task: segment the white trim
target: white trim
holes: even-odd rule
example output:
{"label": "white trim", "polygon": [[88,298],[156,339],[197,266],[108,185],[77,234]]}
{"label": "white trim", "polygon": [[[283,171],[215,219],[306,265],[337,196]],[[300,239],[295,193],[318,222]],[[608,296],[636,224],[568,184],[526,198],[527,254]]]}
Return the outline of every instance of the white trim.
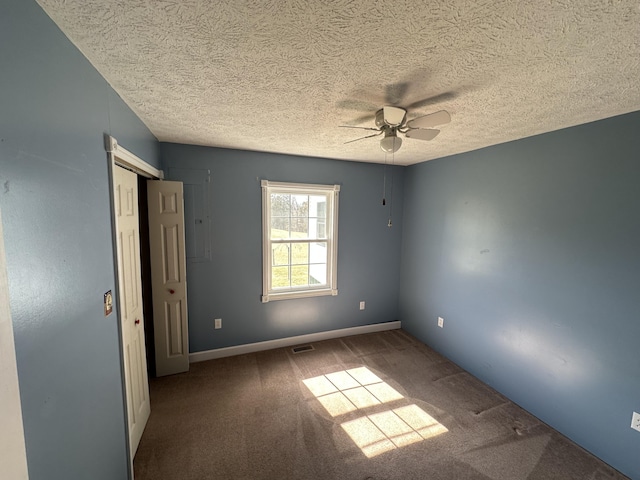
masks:
{"label": "white trim", "polygon": [[338,338],[356,335],[392,330],[401,328],[401,321],[392,321],[390,322],[347,328],[297,336],[229,347],[193,353],[188,354],[190,363],[195,363],[215,359],[222,358],[273,349]]}
{"label": "white trim", "polygon": [[273,292],[267,295],[262,295],[261,299],[262,303],[267,303],[270,301],[284,300],[289,299],[304,298],[322,296],[338,296],[338,290],[329,288],[319,289],[313,289],[311,288],[307,290],[302,289],[293,291],[286,291],[281,293]]}
{"label": "white trim", "polygon": [[268,240],[268,236],[269,226],[267,221],[269,217],[269,210],[270,206],[269,199],[268,186],[269,182],[266,180],[261,180],[262,200],[262,245],[263,249],[262,258],[262,269],[263,277],[261,302],[265,303],[269,302],[269,290],[270,280],[269,276],[270,270],[266,267],[271,261],[270,243]]}
{"label": "white trim", "polygon": [[298,183],[294,182],[275,182],[263,179],[261,182],[261,187],[269,187],[292,191],[293,192],[299,191],[314,190],[340,191],[340,185],[333,185],[311,184]]}
{"label": "white trim", "polygon": [[338,287],[337,278],[338,252],[338,229],[339,209],[340,185],[334,185],[333,211],[332,224],[331,249],[332,249],[332,264],[331,268],[332,282],[332,288],[331,293],[334,297],[338,295],[337,285]]}
{"label": "white trim", "polygon": [[[337,281],[338,230],[339,193],[340,185],[307,184],[283,182],[274,182],[263,179],[260,183],[262,191],[262,271],[263,275],[261,302],[266,303],[273,300],[281,300],[320,296],[338,296]],[[270,189],[274,189],[277,193],[306,194],[314,193],[327,196],[327,212],[331,215],[326,218],[327,231],[331,232],[326,241],[328,251],[327,276],[326,285],[318,286],[308,286],[293,288],[273,289],[271,284],[272,246],[270,223],[271,204]],[[313,239],[293,240],[291,243],[312,243]],[[290,243],[284,240],[277,240],[276,243]]]}
{"label": "white trim", "polygon": [[119,165],[134,171],[136,173],[147,178],[164,179],[164,175],[163,171],[156,168],[141,159],[131,152],[120,146],[115,138],[109,135],[105,134],[104,138],[105,142],[105,150],[108,152],[110,160]]}
{"label": "white trim", "polygon": [[[118,299],[120,295],[119,286],[119,276],[120,254],[117,243],[116,208],[114,190],[114,170],[116,166],[120,166],[146,178],[155,179],[164,179],[164,172],[152,166],[131,152],[120,146],[115,138],[105,133],[104,138],[105,150],[107,151],[110,200],[114,271],[115,284],[114,290]],[[117,320],[120,353],[123,402],[123,408],[125,416],[125,443],[129,466],[128,479],[134,480],[133,457],[131,453],[129,425],[129,406],[127,401],[124,360],[123,337],[120,308],[117,308]]]}
{"label": "white trim", "polygon": [[0,470],[3,474],[3,478],[9,478],[19,480],[25,480],[29,479],[27,463],[22,411],[19,390],[19,379],[18,375],[14,341],[14,335],[9,302],[9,287],[6,266],[3,234],[2,219],[0,214],[0,386],[0,423],[2,427],[0,431]]}

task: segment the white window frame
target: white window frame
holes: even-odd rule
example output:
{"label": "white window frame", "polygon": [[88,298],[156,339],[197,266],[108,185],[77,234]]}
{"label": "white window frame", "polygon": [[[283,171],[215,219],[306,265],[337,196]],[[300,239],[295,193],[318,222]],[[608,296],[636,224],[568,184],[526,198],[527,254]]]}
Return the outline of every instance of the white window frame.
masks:
{"label": "white window frame", "polygon": [[[261,180],[262,196],[263,270],[263,290],[261,299],[263,303],[276,300],[299,298],[329,295],[335,296],[338,294],[337,283],[338,222],[339,198],[340,185],[325,185],[279,182],[274,182],[266,180]],[[301,287],[292,287],[288,289],[273,289],[271,282],[272,278],[271,271],[272,263],[271,219],[271,193],[283,193],[313,195],[327,195],[328,201],[326,209],[327,215],[326,221],[327,243],[327,284],[319,287],[313,285]]]}

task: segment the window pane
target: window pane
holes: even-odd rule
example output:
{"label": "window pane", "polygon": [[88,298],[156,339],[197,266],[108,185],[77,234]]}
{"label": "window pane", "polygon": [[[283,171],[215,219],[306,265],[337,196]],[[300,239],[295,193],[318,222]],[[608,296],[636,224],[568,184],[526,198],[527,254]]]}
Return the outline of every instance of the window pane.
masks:
{"label": "window pane", "polygon": [[311,238],[326,238],[326,216],[327,196],[311,195],[309,201],[310,205],[309,218],[309,234]]}
{"label": "window pane", "polygon": [[309,263],[309,243],[297,243],[292,245],[292,258],[291,263],[295,265],[296,264],[305,264],[305,265]]}
{"label": "window pane", "polygon": [[309,222],[308,218],[304,218],[298,217],[300,218],[291,218],[291,238],[308,238],[309,226]]}
{"label": "window pane", "polygon": [[290,286],[289,267],[287,266],[281,266],[277,267],[272,267],[272,288],[288,287]]}
{"label": "window pane", "polygon": [[315,242],[310,245],[310,263],[318,263],[327,264],[327,246],[326,242]]}
{"label": "window pane", "polygon": [[292,273],[292,277],[291,286],[307,286],[309,283],[309,265],[296,265],[291,267]]}
{"label": "window pane", "polygon": [[271,193],[271,215],[274,216],[289,217],[291,212],[290,213],[291,203],[291,195],[287,194]]}
{"label": "window pane", "polygon": [[327,283],[327,242],[315,242],[310,245],[310,283],[315,284],[326,285]]}
{"label": "window pane", "polygon": [[317,219],[315,218],[309,218],[308,223],[309,221],[309,238],[316,238],[317,236]]}
{"label": "window pane", "polygon": [[275,217],[271,216],[271,238],[289,238],[289,230],[290,222],[289,217]]}
{"label": "window pane", "polygon": [[272,265],[276,266],[285,265],[289,265],[289,253],[291,248],[291,244],[272,244]]}
{"label": "window pane", "polygon": [[309,216],[309,195],[291,195],[291,217],[300,217],[305,218]]}
{"label": "window pane", "polygon": [[327,197],[323,195],[324,196],[319,196],[313,195],[315,196],[310,196],[309,203],[310,203],[309,214],[310,217],[326,218],[326,207]]}
{"label": "window pane", "polygon": [[324,219],[313,218],[309,218],[309,238],[316,238],[323,239],[327,238],[326,231],[326,220]]}
{"label": "window pane", "polygon": [[310,275],[309,283],[313,285],[327,285],[327,264],[310,264],[309,267],[309,277]]}
{"label": "window pane", "polygon": [[324,221],[318,221],[317,230],[317,238],[327,238],[326,229],[326,221],[322,220]]}

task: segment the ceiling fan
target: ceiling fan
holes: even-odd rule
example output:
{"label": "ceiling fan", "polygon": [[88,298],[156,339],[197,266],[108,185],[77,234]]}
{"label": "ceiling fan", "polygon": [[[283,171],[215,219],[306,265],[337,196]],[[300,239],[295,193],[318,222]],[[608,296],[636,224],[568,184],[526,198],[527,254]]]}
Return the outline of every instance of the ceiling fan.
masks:
{"label": "ceiling fan", "polygon": [[447,124],[452,120],[448,111],[442,110],[407,121],[407,110],[403,108],[394,106],[385,106],[376,112],[375,117],[375,123],[377,128],[352,126],[342,125],[343,128],[354,128],[375,131],[376,133],[345,142],[345,144],[376,136],[385,135],[380,142],[381,149],[387,153],[392,153],[397,151],[402,144],[402,139],[398,137],[398,133],[402,134],[407,138],[430,141],[434,139],[441,131],[431,127]]}

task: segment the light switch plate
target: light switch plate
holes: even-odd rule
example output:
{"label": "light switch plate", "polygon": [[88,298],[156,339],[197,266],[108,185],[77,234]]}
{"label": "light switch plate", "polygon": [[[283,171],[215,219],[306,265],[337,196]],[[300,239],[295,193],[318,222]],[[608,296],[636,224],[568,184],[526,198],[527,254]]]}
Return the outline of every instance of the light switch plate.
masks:
{"label": "light switch plate", "polygon": [[222,327],[222,319],[220,318],[216,318],[214,321],[214,327],[216,329],[221,329]]}
{"label": "light switch plate", "polygon": [[438,317],[438,327],[443,328],[444,320],[442,317]]}

